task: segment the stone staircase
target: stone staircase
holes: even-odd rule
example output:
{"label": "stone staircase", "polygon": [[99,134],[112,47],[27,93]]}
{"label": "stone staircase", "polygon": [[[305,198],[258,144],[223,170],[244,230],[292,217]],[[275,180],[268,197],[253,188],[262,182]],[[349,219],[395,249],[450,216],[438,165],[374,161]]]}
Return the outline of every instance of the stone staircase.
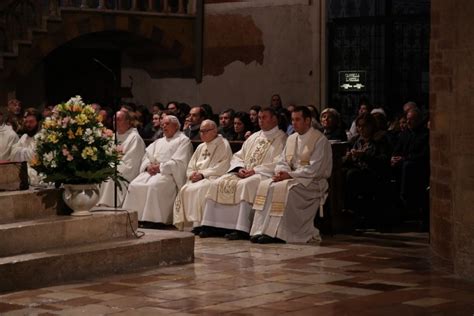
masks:
{"label": "stone staircase", "polygon": [[[140,238],[136,237],[137,223],[137,212],[95,210],[92,216],[82,217],[73,217],[66,215],[60,215],[65,209],[61,197],[61,189],[30,189],[23,191],[0,192],[0,292],[39,287],[69,281],[133,270],[141,268],[194,262],[194,238],[193,234],[173,231],[142,230],[145,234]],[[2,174],[0,164],[0,179]]]}

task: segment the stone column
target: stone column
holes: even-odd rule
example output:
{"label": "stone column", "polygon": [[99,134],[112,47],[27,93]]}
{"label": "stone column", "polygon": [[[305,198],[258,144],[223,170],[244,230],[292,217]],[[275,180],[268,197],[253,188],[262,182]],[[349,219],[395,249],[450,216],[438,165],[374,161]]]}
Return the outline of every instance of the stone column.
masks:
{"label": "stone column", "polygon": [[474,2],[469,0],[432,0],[431,5],[430,82],[430,115],[431,179],[430,193],[431,207],[430,239],[432,250],[435,254],[451,263],[457,275],[474,280],[474,127],[474,100],[472,96],[474,60],[474,21],[471,14],[474,10]]}

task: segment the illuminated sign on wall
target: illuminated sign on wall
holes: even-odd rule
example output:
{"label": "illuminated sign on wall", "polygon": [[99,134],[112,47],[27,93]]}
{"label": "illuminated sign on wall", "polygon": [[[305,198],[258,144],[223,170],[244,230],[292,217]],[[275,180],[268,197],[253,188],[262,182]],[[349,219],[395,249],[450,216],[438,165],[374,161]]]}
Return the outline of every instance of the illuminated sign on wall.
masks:
{"label": "illuminated sign on wall", "polygon": [[366,92],[366,71],[360,71],[339,71],[339,92]]}

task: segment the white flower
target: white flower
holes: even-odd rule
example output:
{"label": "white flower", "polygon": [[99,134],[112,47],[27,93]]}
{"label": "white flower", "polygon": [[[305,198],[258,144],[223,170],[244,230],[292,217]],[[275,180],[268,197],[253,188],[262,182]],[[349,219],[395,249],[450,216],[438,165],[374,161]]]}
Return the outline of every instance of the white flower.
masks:
{"label": "white flower", "polygon": [[76,104],[81,105],[85,105],[82,100],[81,96],[77,95],[75,97],[69,98],[71,99],[66,102],[66,105],[72,105]]}

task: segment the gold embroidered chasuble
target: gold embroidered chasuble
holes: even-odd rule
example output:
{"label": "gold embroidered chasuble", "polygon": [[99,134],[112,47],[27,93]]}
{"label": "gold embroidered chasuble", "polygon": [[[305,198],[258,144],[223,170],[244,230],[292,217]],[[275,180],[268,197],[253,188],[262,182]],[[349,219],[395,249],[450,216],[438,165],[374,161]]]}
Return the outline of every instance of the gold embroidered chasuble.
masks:
{"label": "gold embroidered chasuble", "polygon": [[267,132],[260,131],[250,136],[244,143],[241,150],[234,154],[231,164],[230,171],[239,168],[254,169],[256,174],[250,177],[243,179],[238,177],[235,172],[227,174],[214,181],[210,187],[206,197],[222,204],[236,204],[243,200],[253,204],[253,202],[258,185],[263,176],[264,179],[270,176],[273,172],[277,158],[282,151],[286,140],[286,134],[277,128]]}

